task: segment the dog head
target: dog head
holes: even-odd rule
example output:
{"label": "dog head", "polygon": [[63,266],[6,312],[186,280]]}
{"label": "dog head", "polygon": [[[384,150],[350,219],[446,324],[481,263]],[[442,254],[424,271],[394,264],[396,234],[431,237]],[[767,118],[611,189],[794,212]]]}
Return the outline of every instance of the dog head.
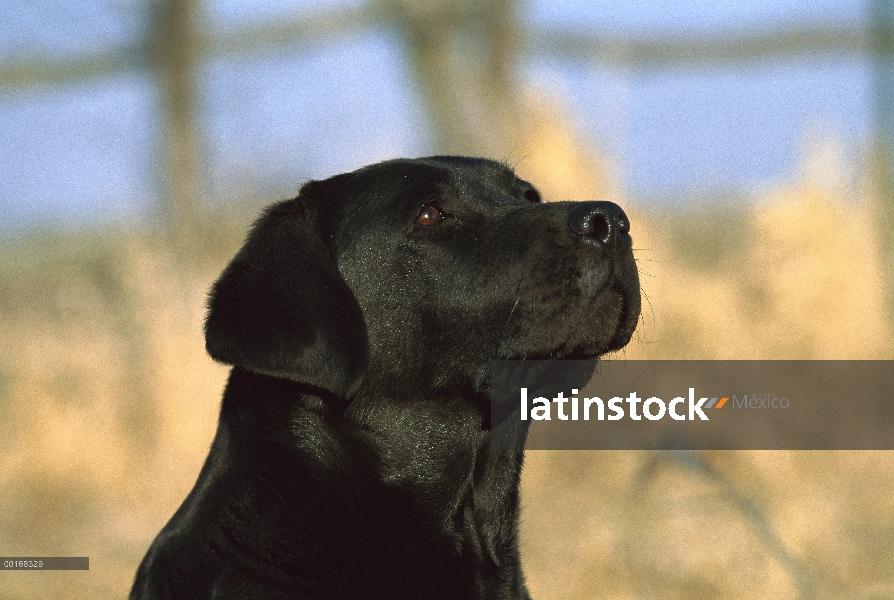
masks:
{"label": "dog head", "polygon": [[305,383],[349,399],[363,384],[418,390],[455,386],[485,387],[491,359],[593,358],[626,345],[633,333],[640,311],[638,276],[631,249],[630,224],[622,210],[610,202],[542,203],[536,189],[502,164],[482,159],[434,157],[425,159],[389,161],[303,186],[297,198],[272,205],[256,222],[241,249],[212,288],[206,325],[206,346],[213,359],[249,370]]}

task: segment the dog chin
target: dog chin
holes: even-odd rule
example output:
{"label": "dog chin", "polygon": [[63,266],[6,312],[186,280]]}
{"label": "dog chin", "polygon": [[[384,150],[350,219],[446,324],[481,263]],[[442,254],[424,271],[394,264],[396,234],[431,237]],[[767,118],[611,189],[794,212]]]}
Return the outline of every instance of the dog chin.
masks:
{"label": "dog chin", "polygon": [[637,325],[640,312],[638,294],[633,301],[630,296],[623,294],[619,300],[620,306],[616,313],[618,318],[614,321],[614,326],[608,327],[603,322],[595,329],[599,329],[598,333],[578,344],[563,344],[564,349],[560,349],[553,353],[553,358],[559,358],[567,360],[576,360],[597,359],[604,355],[624,348],[630,341]]}

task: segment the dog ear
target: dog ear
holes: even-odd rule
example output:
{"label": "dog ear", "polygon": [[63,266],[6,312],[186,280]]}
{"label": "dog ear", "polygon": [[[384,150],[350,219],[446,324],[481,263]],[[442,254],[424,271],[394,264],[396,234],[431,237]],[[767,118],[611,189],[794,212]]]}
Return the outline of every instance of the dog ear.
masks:
{"label": "dog ear", "polygon": [[256,221],[243,246],[213,286],[209,296],[205,326],[206,350],[215,360],[256,372],[288,379],[324,388],[343,398],[353,395],[361,380],[368,361],[367,331],[361,309],[352,292],[338,272],[321,217],[326,200],[322,182],[311,181],[303,186],[297,198],[273,205]]}

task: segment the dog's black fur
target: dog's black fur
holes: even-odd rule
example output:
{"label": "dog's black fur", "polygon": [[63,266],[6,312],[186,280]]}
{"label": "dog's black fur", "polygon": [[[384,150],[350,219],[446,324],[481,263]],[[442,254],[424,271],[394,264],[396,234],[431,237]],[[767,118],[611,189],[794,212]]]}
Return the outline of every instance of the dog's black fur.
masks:
{"label": "dog's black fur", "polygon": [[303,186],[298,197],[267,209],[210,293],[205,342],[211,357],[233,366],[223,399],[218,430],[196,486],[150,548],[137,573],[131,599],[528,599],[521,571],[517,537],[518,491],[522,453],[489,449],[489,361],[500,358],[535,359],[591,358],[626,345],[639,318],[639,288],[626,215],[611,202],[541,204],[538,192],[504,165],[483,159],[436,157],[386,162]]}

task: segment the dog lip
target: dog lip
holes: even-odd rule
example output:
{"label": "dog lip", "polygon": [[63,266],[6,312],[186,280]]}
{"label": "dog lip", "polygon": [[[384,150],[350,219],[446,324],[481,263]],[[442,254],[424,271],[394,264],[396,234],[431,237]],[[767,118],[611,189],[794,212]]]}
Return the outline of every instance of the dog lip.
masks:
{"label": "dog lip", "polygon": [[633,291],[621,290],[623,300],[621,312],[615,332],[613,336],[607,345],[605,352],[610,352],[618,350],[627,345],[631,339],[638,323],[640,312],[640,304],[638,291]]}

